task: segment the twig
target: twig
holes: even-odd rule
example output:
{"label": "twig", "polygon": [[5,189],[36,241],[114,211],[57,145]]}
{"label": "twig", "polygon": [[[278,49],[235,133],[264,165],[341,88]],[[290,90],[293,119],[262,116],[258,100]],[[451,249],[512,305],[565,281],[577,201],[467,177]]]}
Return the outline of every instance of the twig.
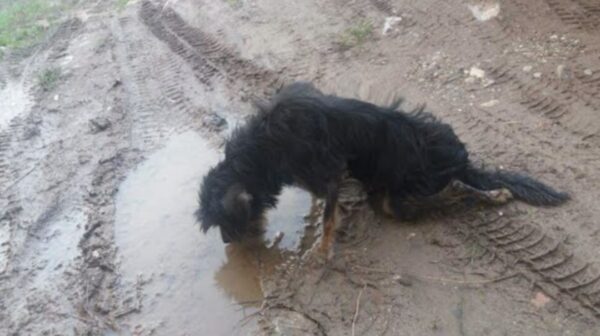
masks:
{"label": "twig", "polygon": [[480,285],[494,283],[509,279],[523,274],[519,272],[491,279],[479,280],[463,280],[447,278],[441,278],[429,276],[412,276],[415,278],[421,280],[449,283],[460,285]]}
{"label": "twig", "polygon": [[[431,281],[449,283],[461,285],[480,285],[493,283],[498,282],[512,278],[523,274],[521,272],[517,272],[507,275],[496,278],[483,280],[464,280],[448,278],[437,277],[424,275],[410,274],[411,273],[395,274],[398,275],[423,281]],[[384,270],[375,268],[359,266],[354,266],[364,270],[375,272],[394,274],[395,273]]]}
{"label": "twig", "polygon": [[352,322],[352,327],[351,332],[352,336],[355,336],[355,325],[358,317],[360,305],[360,302],[363,291],[366,289],[367,285],[368,284],[364,284],[362,289],[360,290],[357,298],[355,311]]}

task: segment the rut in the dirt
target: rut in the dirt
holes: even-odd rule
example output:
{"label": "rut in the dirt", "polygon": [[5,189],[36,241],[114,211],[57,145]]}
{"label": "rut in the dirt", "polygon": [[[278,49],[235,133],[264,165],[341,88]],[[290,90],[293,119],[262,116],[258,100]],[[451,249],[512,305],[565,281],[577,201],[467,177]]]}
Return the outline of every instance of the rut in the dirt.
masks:
{"label": "rut in the dirt", "polygon": [[479,257],[490,262],[498,260],[509,268],[513,268],[519,271],[531,281],[568,308],[581,312],[588,316],[595,318],[600,318],[600,271],[590,263],[580,259],[564,244],[564,240],[558,239],[546,233],[536,225],[524,223],[519,220],[519,213],[497,214],[492,212],[476,215],[464,225],[458,228],[465,234],[472,237],[482,246],[486,248],[486,252]]}
{"label": "rut in the dirt", "polygon": [[590,31],[600,31],[600,5],[597,1],[591,0],[544,0],[548,5],[560,19],[562,21],[566,24],[581,30]]}
{"label": "rut in the dirt", "polygon": [[171,8],[162,8],[149,1],[144,1],[141,6],[139,14],[143,22],[157,38],[167,44],[172,51],[183,59],[194,69],[194,73],[198,81],[209,86],[214,77],[221,78],[232,84],[239,82],[241,89],[251,95],[262,93],[267,95],[272,93],[283,84],[282,80],[274,71],[260,67],[252,62],[241,58],[232,50],[206,33],[197,28],[191,26],[187,23]]}

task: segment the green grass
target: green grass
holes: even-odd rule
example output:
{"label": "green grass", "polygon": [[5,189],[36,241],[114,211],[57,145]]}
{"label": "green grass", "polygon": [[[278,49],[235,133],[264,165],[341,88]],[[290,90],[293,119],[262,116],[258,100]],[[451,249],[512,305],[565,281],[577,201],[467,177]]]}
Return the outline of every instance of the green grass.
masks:
{"label": "green grass", "polygon": [[50,91],[54,89],[58,83],[61,76],[61,72],[60,68],[49,68],[38,74],[38,86],[45,91]]}
{"label": "green grass", "polygon": [[116,7],[118,11],[119,12],[123,11],[128,4],[129,2],[129,0],[116,0]]}
{"label": "green grass", "polygon": [[37,41],[49,26],[48,15],[53,7],[48,1],[36,0],[21,0],[19,1],[12,1],[3,5],[0,9],[0,46],[12,48],[26,46]]}
{"label": "green grass", "polygon": [[363,44],[373,33],[373,25],[369,20],[364,20],[347,29],[340,35],[339,43],[343,48],[347,49]]}
{"label": "green grass", "polygon": [[242,5],[242,0],[225,0],[232,8],[236,9],[241,7]]}

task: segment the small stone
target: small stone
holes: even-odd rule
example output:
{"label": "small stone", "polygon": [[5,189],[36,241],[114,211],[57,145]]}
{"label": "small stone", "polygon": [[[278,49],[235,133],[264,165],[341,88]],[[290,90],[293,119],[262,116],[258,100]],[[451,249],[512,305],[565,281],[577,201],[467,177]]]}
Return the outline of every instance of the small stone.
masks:
{"label": "small stone", "polygon": [[527,65],[523,66],[522,70],[525,72],[529,72],[531,71],[533,67],[530,65]]}
{"label": "small stone", "polygon": [[542,73],[541,72],[537,72],[533,74],[534,79],[535,78],[539,78],[538,79],[542,77]]}
{"label": "small stone", "polygon": [[382,35],[387,35],[387,33],[391,30],[393,25],[402,20],[402,17],[392,16],[390,17],[385,18],[383,30],[382,28]]}
{"label": "small stone", "polygon": [[490,3],[483,5],[467,5],[472,14],[478,21],[483,22],[487,21],[498,16],[500,12],[500,3]]}
{"label": "small stone", "polygon": [[550,36],[550,40],[557,40],[559,39],[558,35],[554,34]]}
{"label": "small stone", "polygon": [[550,302],[551,302],[551,300],[548,296],[541,292],[537,292],[535,296],[531,301],[531,302],[535,307],[540,308],[544,307],[544,306]]}
{"label": "small stone", "polygon": [[562,64],[561,64],[557,66],[556,70],[556,74],[559,79],[561,79],[565,77],[565,66]]}
{"label": "small stone", "polygon": [[593,72],[591,69],[585,69],[584,72],[585,75],[590,76],[594,73]]}
{"label": "small stone", "polygon": [[59,100],[59,96],[57,93],[56,95],[54,95],[53,99],[55,100],[53,101],[58,101]]}
{"label": "small stone", "polygon": [[80,165],[83,165],[91,161],[91,156],[87,155],[79,155],[78,157],[78,161]]}
{"label": "small stone", "polygon": [[96,117],[98,118],[91,119],[89,122],[90,129],[93,134],[95,134],[103,131],[107,129],[111,126],[111,122],[107,118],[101,117]]}
{"label": "small stone", "polygon": [[472,78],[473,77],[481,79],[485,77],[485,71],[477,67],[474,66],[470,68],[469,74]]}
{"label": "small stone", "polygon": [[487,78],[482,81],[483,87],[487,88],[488,87],[489,87],[495,84],[495,81],[491,79],[490,79]]}
{"label": "small stone", "polygon": [[498,104],[500,100],[494,99],[491,100],[480,104],[481,107],[492,107]]}
{"label": "small stone", "polygon": [[201,121],[203,126],[208,129],[215,132],[219,132],[227,128],[228,124],[226,120],[226,119],[215,113],[209,113],[202,116],[202,120]]}
{"label": "small stone", "polygon": [[111,87],[111,89],[113,89],[117,87],[122,85],[122,81],[119,79],[115,79]]}
{"label": "small stone", "polygon": [[393,279],[395,282],[407,287],[409,287],[413,285],[412,281],[400,275],[395,275],[394,274]]}

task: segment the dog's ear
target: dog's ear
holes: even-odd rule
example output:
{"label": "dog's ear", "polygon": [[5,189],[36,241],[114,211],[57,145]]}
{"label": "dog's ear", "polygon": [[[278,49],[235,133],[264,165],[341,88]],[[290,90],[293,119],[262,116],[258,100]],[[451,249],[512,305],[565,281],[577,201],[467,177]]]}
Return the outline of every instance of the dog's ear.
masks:
{"label": "dog's ear", "polygon": [[228,214],[231,215],[238,220],[245,223],[250,219],[251,211],[251,203],[253,198],[251,194],[247,192],[243,186],[239,184],[234,184],[228,188],[222,200],[223,207]]}
{"label": "dog's ear", "polygon": [[205,233],[213,226],[215,226],[215,224],[208,221],[210,220],[206,219],[201,208],[198,208],[194,213],[195,216],[198,222],[200,223],[202,232]]}

